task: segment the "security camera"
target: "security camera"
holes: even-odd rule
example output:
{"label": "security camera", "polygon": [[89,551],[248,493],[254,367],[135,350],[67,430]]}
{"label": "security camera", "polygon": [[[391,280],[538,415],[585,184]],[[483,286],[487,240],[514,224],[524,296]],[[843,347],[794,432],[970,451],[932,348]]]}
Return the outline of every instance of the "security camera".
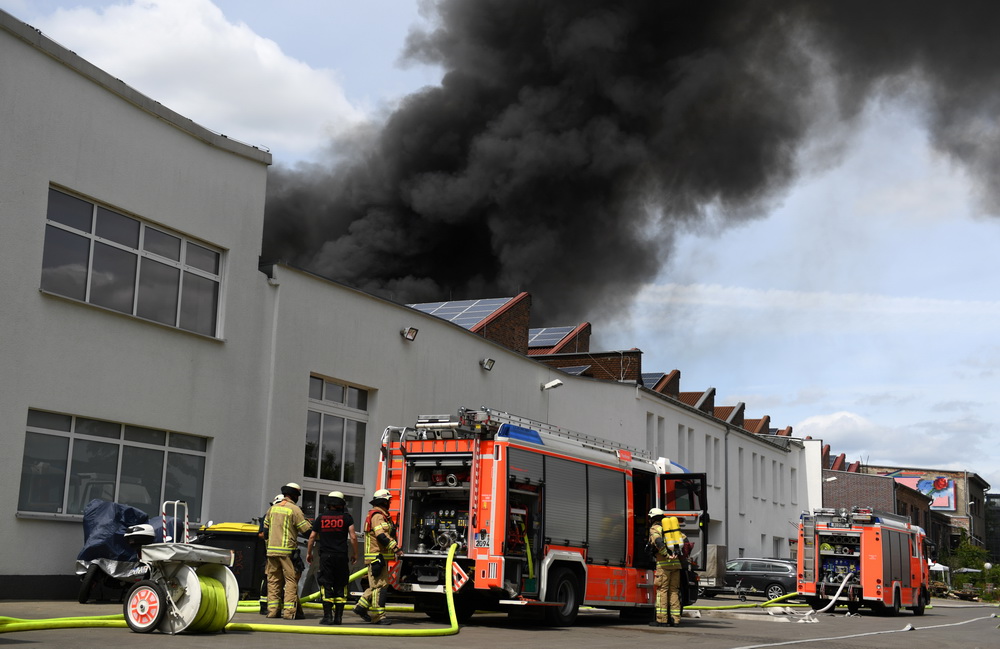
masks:
{"label": "security camera", "polygon": [[551,389],[557,388],[563,385],[562,381],[558,379],[553,380],[541,385],[541,390],[543,391]]}

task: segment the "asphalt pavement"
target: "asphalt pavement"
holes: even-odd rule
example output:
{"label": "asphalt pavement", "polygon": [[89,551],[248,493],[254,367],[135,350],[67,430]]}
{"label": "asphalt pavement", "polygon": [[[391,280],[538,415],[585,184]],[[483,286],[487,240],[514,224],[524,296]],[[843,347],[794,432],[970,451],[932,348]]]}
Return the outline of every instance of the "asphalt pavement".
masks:
{"label": "asphalt pavement", "polygon": [[[306,608],[307,619],[298,621],[268,620],[254,612],[237,612],[232,622],[238,625],[222,633],[168,635],[157,631],[139,635],[128,628],[74,628],[0,632],[0,647],[125,648],[203,648],[271,649],[282,642],[327,642],[314,636],[277,637],[267,630],[300,634],[332,629],[346,637],[330,638],[329,642],[348,643],[355,649],[406,645],[407,649],[462,647],[501,647],[543,646],[549,649],[582,649],[680,642],[687,649],[747,649],[772,646],[835,649],[882,647],[889,649],[953,648],[960,649],[997,649],[1000,645],[1000,609],[995,605],[936,600],[922,617],[905,611],[896,617],[877,616],[863,610],[861,616],[850,616],[844,611],[807,617],[805,608],[688,611],[679,628],[652,628],[644,624],[625,624],[615,612],[583,608],[574,627],[554,628],[496,613],[478,613],[453,635],[425,637],[414,635],[447,631],[447,625],[435,623],[422,614],[390,610],[391,627],[371,627],[347,610],[344,627],[319,626],[322,610]],[[38,601],[0,600],[0,617],[27,620],[121,615],[122,604],[108,602],[81,604],[74,601]],[[736,598],[718,597],[698,603],[710,606],[740,605]],[[372,632],[397,634],[391,637],[364,635]]]}

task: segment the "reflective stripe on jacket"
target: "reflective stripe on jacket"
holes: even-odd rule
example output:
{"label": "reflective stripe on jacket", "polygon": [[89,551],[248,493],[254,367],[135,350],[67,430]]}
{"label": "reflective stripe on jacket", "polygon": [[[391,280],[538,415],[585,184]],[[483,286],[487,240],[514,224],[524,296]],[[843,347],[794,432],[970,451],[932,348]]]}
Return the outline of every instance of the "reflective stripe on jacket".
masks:
{"label": "reflective stripe on jacket", "polygon": [[[370,564],[380,553],[386,561],[394,559],[397,546],[395,538],[395,528],[387,511],[381,508],[377,507],[370,511],[366,519],[364,535],[365,539],[365,565]],[[390,539],[384,547],[377,537],[383,534]]]}
{"label": "reflective stripe on jacket", "polygon": [[311,525],[298,506],[286,500],[268,509],[264,522],[267,545],[266,555],[271,556],[291,555],[298,547],[297,537],[301,533],[305,533],[311,530]]}

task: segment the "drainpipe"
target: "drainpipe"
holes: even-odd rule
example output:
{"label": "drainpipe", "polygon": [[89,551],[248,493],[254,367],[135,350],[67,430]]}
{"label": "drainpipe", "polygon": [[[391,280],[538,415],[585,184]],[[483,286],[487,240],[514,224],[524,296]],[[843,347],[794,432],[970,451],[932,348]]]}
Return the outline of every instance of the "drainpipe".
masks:
{"label": "drainpipe", "polygon": [[725,537],[726,543],[727,553],[731,553],[731,549],[729,541],[731,522],[729,514],[730,506],[730,491],[729,453],[728,440],[731,430],[730,426],[727,425],[725,429],[724,442],[724,467],[725,483],[724,495],[724,516],[726,528],[726,533]]}

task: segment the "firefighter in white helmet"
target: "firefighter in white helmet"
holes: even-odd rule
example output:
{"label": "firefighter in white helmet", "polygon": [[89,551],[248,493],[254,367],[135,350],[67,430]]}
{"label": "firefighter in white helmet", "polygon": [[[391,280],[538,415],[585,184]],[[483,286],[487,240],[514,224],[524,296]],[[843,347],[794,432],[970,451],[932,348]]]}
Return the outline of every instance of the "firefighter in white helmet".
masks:
{"label": "firefighter in white helmet", "polygon": [[268,586],[267,618],[281,617],[294,620],[299,609],[298,594],[298,582],[301,572],[293,562],[293,553],[298,553],[298,535],[308,536],[312,527],[296,503],[301,493],[301,487],[295,483],[289,483],[281,487],[282,501],[273,505],[268,511],[264,520],[267,562],[266,570]]}
{"label": "firefighter in white helmet", "polygon": [[[680,595],[681,579],[681,567],[683,540],[679,546],[672,543],[679,536],[683,539],[676,517],[663,518],[665,513],[662,509],[655,507],[649,510],[648,517],[650,524],[648,542],[656,561],[654,584],[656,594],[655,605],[655,619],[649,626],[678,626],[681,614],[681,599]],[[672,529],[664,530],[664,521],[670,521]]]}
{"label": "firefighter in white helmet", "polygon": [[374,493],[370,503],[373,507],[367,515],[364,527],[365,561],[368,568],[368,586],[353,611],[365,620],[375,624],[390,624],[389,620],[385,619],[385,601],[388,584],[388,562],[402,554],[395,538],[396,528],[388,512],[392,493],[385,489],[380,489]]}

